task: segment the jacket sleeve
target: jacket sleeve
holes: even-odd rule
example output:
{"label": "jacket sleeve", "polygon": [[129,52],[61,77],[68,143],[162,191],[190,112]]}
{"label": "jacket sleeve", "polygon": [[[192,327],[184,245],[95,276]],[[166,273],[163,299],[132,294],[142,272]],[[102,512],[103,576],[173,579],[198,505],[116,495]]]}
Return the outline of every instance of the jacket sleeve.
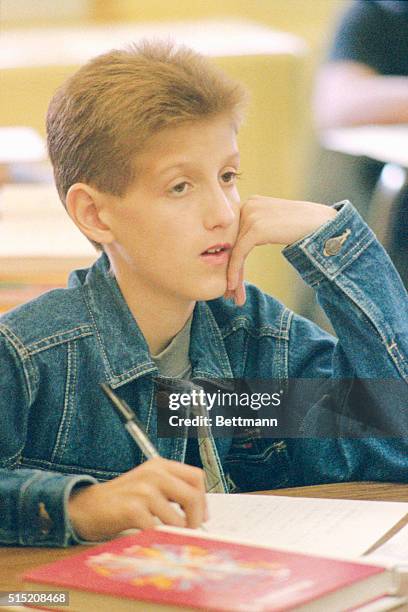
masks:
{"label": "jacket sleeve", "polygon": [[33,469],[20,469],[19,465],[26,438],[29,434],[27,423],[30,407],[36,394],[35,381],[38,381],[38,374],[30,357],[25,354],[24,348],[6,326],[0,326],[0,543],[10,545],[45,546],[65,546],[82,541],[76,537],[70,523],[67,511],[67,500],[73,488],[97,482],[94,478],[84,475],[64,475],[53,472]]}
{"label": "jacket sleeve", "polygon": [[294,316],[290,330],[289,377],[296,379],[331,377],[332,392],[313,405],[306,415],[302,438],[288,442],[293,454],[297,485],[344,480],[373,480],[408,481],[408,296],[401,280],[386,252],[352,205],[346,201],[335,205],[338,211],[336,217],[312,234],[283,250],[284,255],[314,290],[338,337],[329,347],[328,337],[303,317]]}

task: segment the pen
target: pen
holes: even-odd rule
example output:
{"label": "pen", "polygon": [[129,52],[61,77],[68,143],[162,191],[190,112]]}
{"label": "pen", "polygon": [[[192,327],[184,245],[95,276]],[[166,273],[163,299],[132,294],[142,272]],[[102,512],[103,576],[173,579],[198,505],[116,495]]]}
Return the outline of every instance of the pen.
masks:
{"label": "pen", "polygon": [[[157,450],[148,437],[133,411],[126,402],[118,397],[106,383],[99,383],[102,389],[117,410],[121,418],[125,423],[125,427],[147,459],[160,456]],[[200,529],[204,531],[208,531],[204,525],[201,525]]]}
{"label": "pen", "polygon": [[148,437],[133,411],[124,400],[120,399],[111,389],[107,384],[101,383],[101,387],[112,403],[117,410],[120,416],[125,423],[125,427],[144,455],[148,459],[159,456],[158,452]]}

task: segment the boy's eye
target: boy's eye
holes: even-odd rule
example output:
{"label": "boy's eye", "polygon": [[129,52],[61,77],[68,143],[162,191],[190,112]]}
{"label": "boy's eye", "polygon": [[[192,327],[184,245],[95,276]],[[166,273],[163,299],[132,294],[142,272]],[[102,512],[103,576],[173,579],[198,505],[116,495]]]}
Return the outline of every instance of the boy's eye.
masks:
{"label": "boy's eye", "polygon": [[233,171],[229,171],[221,175],[221,177],[222,179],[225,184],[229,184],[234,183],[235,179],[239,177],[241,175],[237,172]]}
{"label": "boy's eye", "polygon": [[177,194],[181,194],[185,193],[188,184],[186,181],[182,181],[184,182],[179,183],[171,188],[170,191]]}

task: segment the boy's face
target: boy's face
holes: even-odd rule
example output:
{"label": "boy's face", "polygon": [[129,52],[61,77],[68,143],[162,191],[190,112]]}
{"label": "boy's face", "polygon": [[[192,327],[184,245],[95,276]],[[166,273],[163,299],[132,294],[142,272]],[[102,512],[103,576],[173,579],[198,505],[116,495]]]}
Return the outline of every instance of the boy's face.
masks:
{"label": "boy's face", "polygon": [[[152,290],[158,296],[182,300],[207,300],[221,296],[226,288],[226,275],[230,252],[238,234],[240,201],[235,176],[239,168],[239,157],[235,131],[231,119],[225,116],[213,118],[168,128],[153,137],[144,152],[136,157],[138,178],[123,198],[114,197],[106,212],[109,216],[109,224],[116,239],[109,249],[117,276],[147,297]],[[207,249],[222,248],[221,252],[210,254]]]}

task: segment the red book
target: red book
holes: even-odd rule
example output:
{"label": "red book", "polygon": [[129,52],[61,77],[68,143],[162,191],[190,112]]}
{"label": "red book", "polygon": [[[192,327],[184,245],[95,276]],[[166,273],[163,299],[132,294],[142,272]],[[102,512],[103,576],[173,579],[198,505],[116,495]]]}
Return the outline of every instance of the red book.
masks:
{"label": "red book", "polygon": [[249,612],[299,610],[327,611],[346,610],[382,595],[388,591],[390,580],[387,571],[380,567],[258,547],[157,530],[148,530],[116,539],[59,561],[44,565],[25,574],[25,587],[29,590],[70,590],[70,606],[64,610],[86,611],[93,610],[115,612],[142,610],[164,611],[186,609],[226,612]]}

